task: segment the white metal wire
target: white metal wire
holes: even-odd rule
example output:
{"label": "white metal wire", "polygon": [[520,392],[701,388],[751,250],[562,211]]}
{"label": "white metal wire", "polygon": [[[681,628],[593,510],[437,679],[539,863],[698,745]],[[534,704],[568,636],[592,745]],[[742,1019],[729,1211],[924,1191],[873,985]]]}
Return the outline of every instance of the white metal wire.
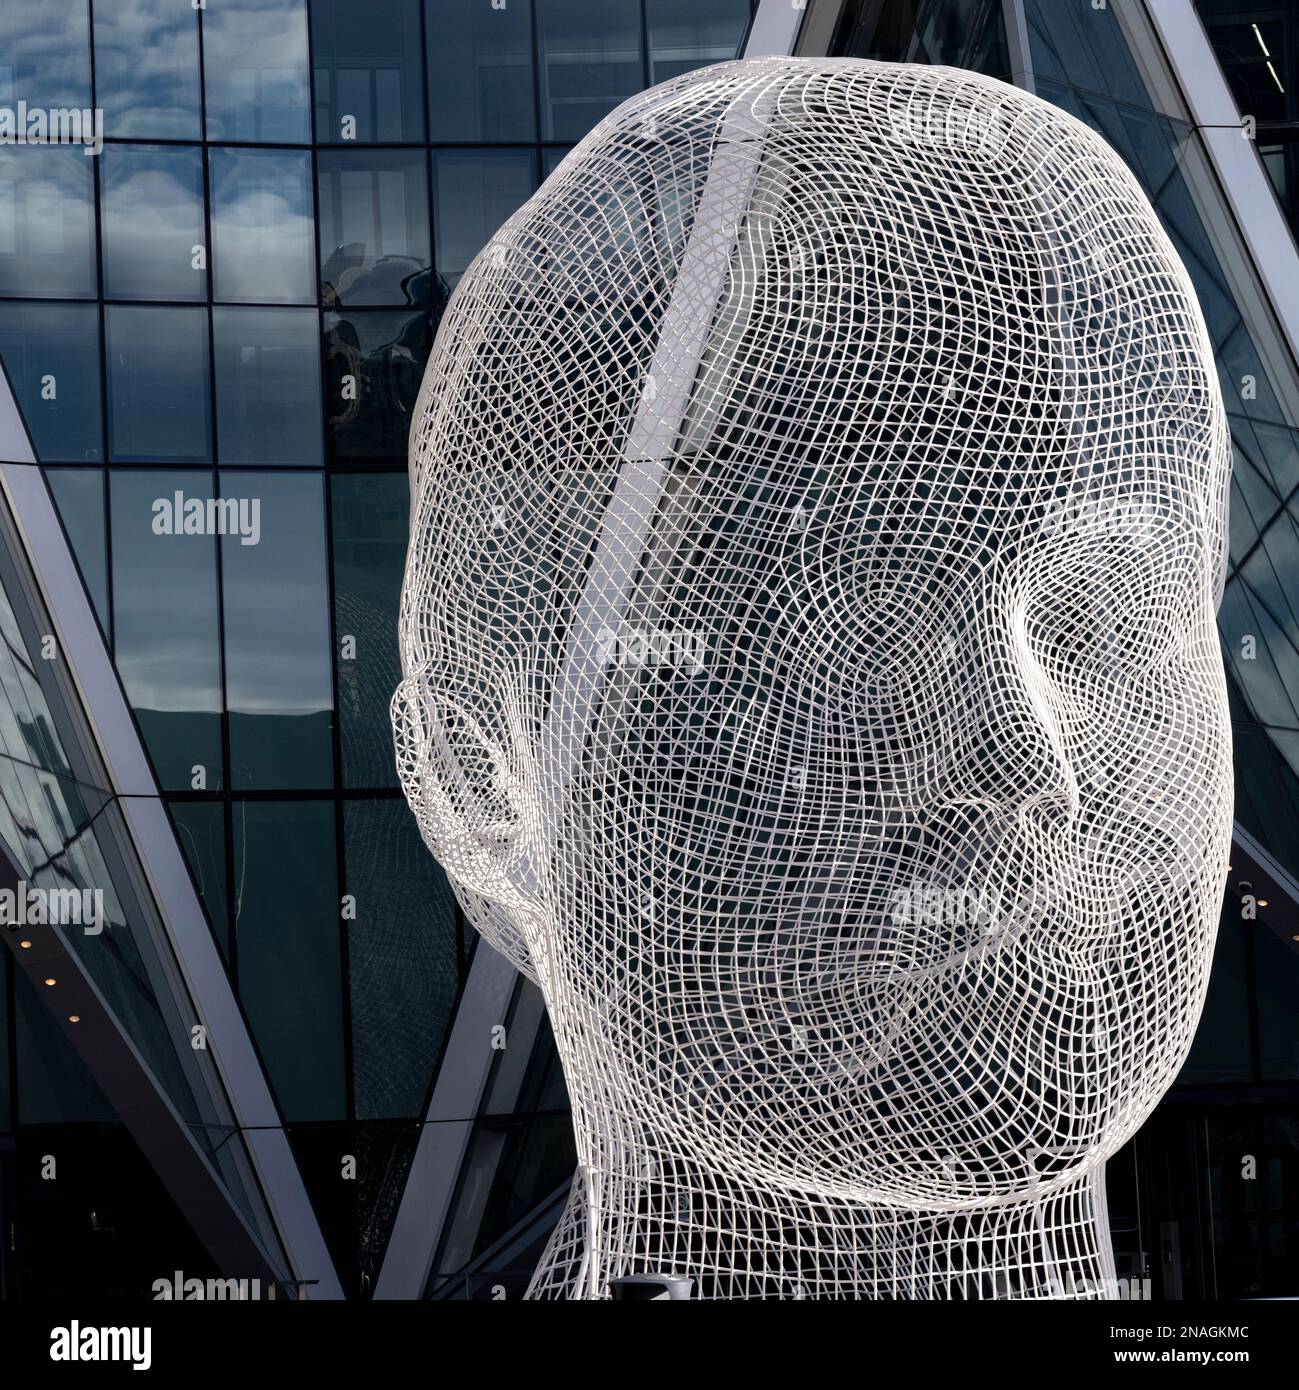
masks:
{"label": "white metal wire", "polygon": [[487,245],[452,296],[428,366],[411,441],[412,520],[394,721],[402,786],[476,927],[544,990],[572,1101],[579,1166],[573,1197],[530,1290],[535,1297],[606,1297],[611,1278],[653,1272],[692,1276],[701,1297],[1104,1297],[1114,1292],[1103,1200],[1103,1163],[1147,1116],[1185,1057],[1203,1000],[1231,829],[1230,744],[1214,610],[1224,545],[1228,439],[1207,336],[1187,275],[1136,183],[1111,149],[1071,117],[1019,90],[958,70],[839,60],[764,59],[704,69],[637,96],[603,121]]}

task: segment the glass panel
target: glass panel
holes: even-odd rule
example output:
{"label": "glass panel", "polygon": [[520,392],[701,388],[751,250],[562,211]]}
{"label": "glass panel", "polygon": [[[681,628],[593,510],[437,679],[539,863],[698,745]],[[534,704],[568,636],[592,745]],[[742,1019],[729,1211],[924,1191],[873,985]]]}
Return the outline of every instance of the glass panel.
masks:
{"label": "glass panel", "polygon": [[102,431],[98,308],[91,304],[0,303],[0,355],[41,463],[102,461]]}
{"label": "glass panel", "polygon": [[311,5],[312,53],[315,75],[317,139],[325,143],[352,140],[360,142],[420,142],[424,138],[420,0],[372,0],[361,6],[350,0],[317,0]]}
{"label": "glass panel", "polygon": [[317,314],[313,309],[232,307],[217,307],[213,311],[218,456],[221,464],[320,465],[322,458],[320,351]]}
{"label": "glass panel", "polygon": [[543,181],[550,176],[559,165],[572,147],[568,146],[560,148],[547,148],[542,151],[542,175]]}
{"label": "glass panel", "polygon": [[105,135],[115,138],[201,139],[199,104],[198,8],[175,0],[96,0],[94,7],[94,53],[97,104],[104,110]]}
{"label": "glass panel", "polygon": [[1250,1032],[1249,973],[1246,940],[1251,925],[1240,921],[1238,901],[1229,898],[1222,913],[1212,964],[1212,972],[1205,1006],[1199,1022],[1190,1054],[1177,1078],[1178,1084],[1193,1085],[1252,1080],[1254,1076]]}
{"label": "glass panel", "polygon": [[143,732],[162,786],[167,790],[218,789],[223,785],[221,745],[221,678],[215,541],[206,526],[207,501],[213,494],[213,474],[205,470],[112,470],[110,505],[112,532],[112,584],[116,666]]}
{"label": "glass panel", "polygon": [[93,203],[93,160],[76,146],[0,146],[0,296],[42,298],[95,298],[97,291],[94,246]]}
{"label": "glass panel", "polygon": [[[492,1246],[572,1177],[575,1161],[571,1119],[566,1115],[481,1119],[476,1125],[462,1168],[462,1178],[427,1290],[428,1298],[493,1298],[490,1288],[481,1286],[478,1273],[466,1275],[464,1266]],[[508,1245],[491,1259],[489,1282],[521,1295],[534,1268],[545,1235],[522,1233],[518,1249]],[[563,1204],[559,1202],[545,1221],[546,1235],[556,1220]]]}
{"label": "glass panel", "polygon": [[429,10],[428,51],[430,138],[435,141],[472,143],[535,140],[535,122],[531,0],[519,0],[502,8],[488,4],[462,3]]}
{"label": "glass panel", "polygon": [[342,1119],[346,1113],[343,1040],[340,902],[337,879],[334,809],[333,802],[233,802],[233,824],[237,967],[239,995],[287,1122]]}
{"label": "glass panel", "polygon": [[1099,10],[1088,0],[1025,0],[1024,7],[1029,31],[1033,73],[1069,84],[1085,92],[1103,92],[1109,97],[1139,107],[1153,107],[1152,100],[1130,54],[1121,24],[1112,10]]}
{"label": "glass panel", "polygon": [[315,303],[315,261],[310,154],[304,151],[215,149],[210,152],[214,286],[215,300],[257,303]]}
{"label": "glass panel", "polygon": [[871,5],[858,4],[838,52],[850,56],[889,61],[927,62],[966,68],[1005,78],[1010,76],[1002,14],[1003,0],[943,0],[939,3],[918,3],[914,0],[876,0]]}
{"label": "glass panel", "polygon": [[304,144],[310,141],[308,34],[305,0],[224,0],[204,6],[202,19],[207,136],[208,140]]}
{"label": "glass panel", "polygon": [[321,274],[321,296],[323,304],[380,305],[429,302],[431,273],[426,162],[423,151],[320,150],[318,156]]}
{"label": "glass panel", "polygon": [[340,474],[331,479],[338,695],[344,784],[350,787],[392,787],[397,785],[392,738],[387,716],[388,703],[401,674],[396,641],[399,599],[408,539],[409,482],[405,473]]}
{"label": "glass panel", "polygon": [[110,145],[101,160],[101,202],[105,297],[120,299],[203,300],[207,295],[202,155],[198,148]]}
{"label": "glass panel", "polygon": [[230,963],[230,938],[226,876],[225,807],[220,801],[182,802],[172,801],[168,806],[180,844],[187,860],[196,890],[223,956]]}
{"label": "glass panel", "polygon": [[1299,1115],[1292,1104],[1273,1114],[1251,1105],[1209,1111],[1203,1118],[1207,1169],[1196,1186],[1207,1197],[1212,1237],[1212,1273],[1216,1295],[1220,1300],[1291,1299],[1299,1294],[1299,1228],[1292,1217],[1299,1192]]}
{"label": "glass panel", "polygon": [[1294,125],[1299,112],[1299,65],[1294,44],[1295,5],[1245,8],[1238,0],[1196,0],[1196,5],[1240,112],[1250,114],[1257,123],[1256,139],[1259,155],[1294,231],[1299,235],[1299,202],[1295,201],[1299,178],[1299,134]]}
{"label": "glass panel", "polygon": [[333,462],[356,462],[405,460],[411,416],[432,342],[432,321],[427,311],[412,313],[384,309],[324,315],[329,446]]}
{"label": "glass panel", "polygon": [[357,916],[348,933],[349,985],[356,1114],[359,1119],[420,1115],[460,984],[455,902],[444,875],[424,844],[404,799],[345,803],[346,892],[355,898]]}
{"label": "glass panel", "polygon": [[1264,924],[1255,929],[1255,981],[1257,990],[1260,1064],[1263,1081],[1293,1081],[1299,1078],[1299,944],[1282,937]]}
{"label": "glass panel", "polygon": [[442,151],[433,153],[435,241],[438,275],[448,288],[452,290],[469,264],[502,223],[530,197],[536,186],[533,152],[518,150],[490,151]]}
{"label": "glass panel", "polygon": [[750,0],[712,0],[704,7],[695,0],[647,0],[646,9],[650,56],[650,83],[660,83],[704,65],[732,60],[737,56],[750,19]]}
{"label": "glass panel", "polygon": [[[1239,0],[1194,0],[1241,112],[1253,113],[1260,122],[1285,119],[1294,113],[1286,109],[1290,84],[1286,79],[1294,74],[1294,61],[1287,43],[1285,9],[1293,23],[1294,8],[1282,4],[1258,8],[1242,5]],[[1253,9],[1248,18],[1241,13]],[[1272,14],[1261,13],[1265,9],[1272,9]]]}
{"label": "glass panel", "polygon": [[30,108],[54,109],[91,107],[89,24],[87,0],[63,0],[56,23],[51,23],[49,11],[44,5],[5,5],[0,12],[0,104],[15,109],[19,100],[25,100]]}
{"label": "glass panel", "polygon": [[222,495],[239,501],[241,534],[230,532],[222,538],[225,649],[232,787],[239,789],[312,789],[333,786],[331,666],[322,476],[318,475],[222,471]]}
{"label": "glass panel", "polygon": [[105,478],[101,469],[51,468],[45,474],[101,626],[107,633],[109,620],[105,510]]}
{"label": "glass panel", "polygon": [[7,983],[9,975],[14,969],[12,958],[6,953],[0,960],[0,1132],[7,1133],[13,1129],[14,1125],[10,1079],[11,1053],[9,1044],[10,1030],[9,988]]}
{"label": "glass panel", "polygon": [[207,310],[198,308],[110,305],[105,308],[109,401],[109,449],[111,460],[205,463],[211,460],[211,416]]}
{"label": "glass panel", "polygon": [[617,105],[643,88],[640,0],[536,0],[541,89],[542,139],[575,142]]}

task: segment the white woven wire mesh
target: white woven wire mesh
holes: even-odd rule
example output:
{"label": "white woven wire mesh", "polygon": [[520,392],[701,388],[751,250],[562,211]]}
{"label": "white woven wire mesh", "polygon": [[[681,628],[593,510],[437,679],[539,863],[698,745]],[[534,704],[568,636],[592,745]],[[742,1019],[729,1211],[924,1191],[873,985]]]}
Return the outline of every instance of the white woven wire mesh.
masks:
{"label": "white woven wire mesh", "polygon": [[688,75],[627,102],[597,127],[486,247],[452,296],[429,363],[412,436],[412,537],[400,629],[405,678],[393,702],[400,773],[422,831],[479,930],[544,989],[573,1105],[580,1168],[571,1203],[533,1284],[533,1296],[602,1297],[618,1275],[689,1274],[703,1297],[1096,1297],[1112,1290],[1102,1164],[1146,1117],[1185,1057],[1203,999],[1231,830],[1230,743],[1214,610],[1225,544],[1228,441],[1207,336],[1185,272],[1137,185],[1114,153],[1075,120],[1021,91],[963,72],[927,67],[790,59],[731,63]]}

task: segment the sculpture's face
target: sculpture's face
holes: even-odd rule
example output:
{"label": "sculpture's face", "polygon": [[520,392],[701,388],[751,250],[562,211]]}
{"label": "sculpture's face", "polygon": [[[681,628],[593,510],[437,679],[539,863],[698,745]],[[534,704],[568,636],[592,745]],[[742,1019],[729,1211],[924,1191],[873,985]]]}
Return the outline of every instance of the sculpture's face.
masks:
{"label": "sculpture's face", "polygon": [[[403,783],[425,831],[483,932],[541,979],[587,1142],[617,1133],[751,1179],[842,1197],[944,1207],[1017,1191],[1103,1158],[1138,1125],[1181,1064],[1202,1000],[1230,832],[1230,745],[1213,610],[1223,539],[1226,434],[1206,336],[1183,270],[1117,157],[1070,119],[1022,93],[959,73],[867,63],[730,64],[637,99],[595,132],[489,246],[460,285],[437,339],[412,440],[413,518],[402,632],[406,678],[395,705]],[[700,363],[670,304],[710,160],[719,126],[740,111],[762,132],[741,226],[695,229],[735,249]],[[667,450],[628,448],[646,418],[664,425]],[[635,491],[653,525],[641,536],[622,505]],[[671,429],[676,382],[690,388],[685,429]]]}

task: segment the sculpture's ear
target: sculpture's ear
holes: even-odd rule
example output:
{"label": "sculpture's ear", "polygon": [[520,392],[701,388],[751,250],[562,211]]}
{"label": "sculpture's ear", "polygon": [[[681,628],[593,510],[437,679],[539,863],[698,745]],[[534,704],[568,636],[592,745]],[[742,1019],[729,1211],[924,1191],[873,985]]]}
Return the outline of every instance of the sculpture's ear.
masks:
{"label": "sculpture's ear", "polygon": [[529,874],[530,862],[521,802],[504,732],[487,712],[424,671],[417,671],[399,683],[391,704],[398,773],[404,793],[418,821],[423,839],[456,885],[510,912],[528,915],[538,911],[537,895]]}

